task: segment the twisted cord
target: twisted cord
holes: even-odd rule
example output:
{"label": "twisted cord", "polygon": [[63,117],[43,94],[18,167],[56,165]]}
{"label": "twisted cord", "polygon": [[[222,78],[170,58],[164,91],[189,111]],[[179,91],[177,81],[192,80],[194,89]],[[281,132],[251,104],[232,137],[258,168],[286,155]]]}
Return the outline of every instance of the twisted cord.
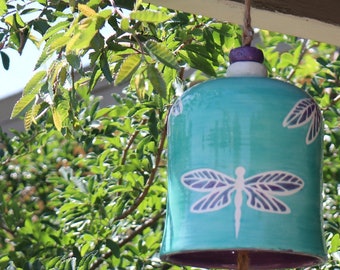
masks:
{"label": "twisted cord", "polygon": [[237,263],[237,270],[248,270],[249,268],[249,259],[247,251],[240,251],[238,252]]}
{"label": "twisted cord", "polygon": [[243,30],[242,45],[245,46],[250,46],[253,39],[254,33],[254,31],[251,25],[251,16],[250,12],[251,8],[251,0],[245,0],[245,6],[244,19]]}

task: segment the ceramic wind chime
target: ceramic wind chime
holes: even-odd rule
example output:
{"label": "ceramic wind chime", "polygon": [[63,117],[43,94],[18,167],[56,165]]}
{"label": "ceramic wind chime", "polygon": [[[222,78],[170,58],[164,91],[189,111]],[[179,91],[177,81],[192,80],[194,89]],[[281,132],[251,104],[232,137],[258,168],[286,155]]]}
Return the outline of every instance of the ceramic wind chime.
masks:
{"label": "ceramic wind chime", "polygon": [[326,257],[323,237],[321,211],[322,145],[322,117],[317,105],[306,92],[290,84],[277,80],[267,78],[262,51],[250,46],[252,31],[250,24],[250,5],[249,0],[246,5],[243,46],[230,52],[230,64],[226,78],[211,80],[195,86],[185,92],[173,105],[168,122],[168,196],[166,222],[161,251],[161,259],[176,264],[210,268],[266,269],[305,267],[323,263]]}

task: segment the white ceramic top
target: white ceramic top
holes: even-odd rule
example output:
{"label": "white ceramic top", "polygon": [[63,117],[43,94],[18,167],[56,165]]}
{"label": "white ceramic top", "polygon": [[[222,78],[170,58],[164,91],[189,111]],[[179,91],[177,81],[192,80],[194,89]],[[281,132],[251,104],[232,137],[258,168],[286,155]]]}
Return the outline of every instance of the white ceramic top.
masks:
{"label": "white ceramic top", "polygon": [[232,63],[228,68],[227,70],[226,77],[267,77],[267,71],[266,67],[262,64],[257,62],[247,61],[240,61],[238,62]]}

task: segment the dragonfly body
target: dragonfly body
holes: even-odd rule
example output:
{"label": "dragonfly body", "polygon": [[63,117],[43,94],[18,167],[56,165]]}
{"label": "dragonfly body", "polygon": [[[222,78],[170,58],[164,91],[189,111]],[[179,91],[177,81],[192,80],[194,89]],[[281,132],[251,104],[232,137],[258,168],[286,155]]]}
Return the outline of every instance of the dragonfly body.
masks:
{"label": "dragonfly body", "polygon": [[241,220],[243,196],[243,191],[247,196],[247,206],[256,210],[270,213],[285,214],[290,213],[290,208],[274,196],[287,196],[297,192],[303,188],[304,184],[303,180],[294,174],[282,171],[270,171],[254,175],[245,179],[246,168],[240,166],[235,169],[236,179],[214,170],[205,168],[193,170],[186,173],[181,177],[182,184],[193,191],[204,192],[209,193],[197,201],[191,206],[191,211],[195,213],[205,213],[219,210],[227,206],[232,202],[231,195],[235,192],[234,202],[235,206],[235,237],[238,238]]}
{"label": "dragonfly body", "polygon": [[241,210],[243,198],[243,195],[242,195],[244,188],[244,179],[245,169],[242,167],[238,167],[235,171],[235,172],[237,176],[235,183],[235,188],[236,192],[234,200],[235,208],[235,216],[234,214],[235,220],[235,234],[237,238],[238,236],[240,226],[241,214]]}

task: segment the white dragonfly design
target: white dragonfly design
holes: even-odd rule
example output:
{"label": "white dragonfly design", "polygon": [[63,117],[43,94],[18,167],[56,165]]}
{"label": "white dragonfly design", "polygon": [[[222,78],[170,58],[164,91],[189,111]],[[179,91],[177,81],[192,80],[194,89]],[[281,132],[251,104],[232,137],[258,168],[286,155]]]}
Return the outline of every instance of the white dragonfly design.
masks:
{"label": "white dragonfly design", "polygon": [[282,123],[283,127],[292,128],[297,128],[302,126],[311,121],[307,134],[306,139],[306,144],[311,144],[317,137],[320,131],[321,127],[322,118],[318,106],[312,98],[305,98],[298,101],[290,111],[285,118]]}
{"label": "white dragonfly design", "polygon": [[274,196],[287,196],[295,193],[302,189],[304,185],[303,180],[294,174],[282,171],[269,171],[255,175],[245,179],[244,176],[246,171],[244,167],[238,166],[235,171],[236,179],[215,170],[205,168],[192,170],[182,175],[181,180],[182,184],[191,190],[199,192],[210,192],[194,203],[191,207],[191,212],[198,213],[202,213],[216,211],[229,205],[232,202],[231,195],[236,192],[234,199],[235,209],[235,237],[237,238],[239,233],[241,216],[241,209],[243,198],[243,191],[247,196],[247,205],[256,210],[272,213],[283,214],[290,214],[290,208],[283,202]]}

